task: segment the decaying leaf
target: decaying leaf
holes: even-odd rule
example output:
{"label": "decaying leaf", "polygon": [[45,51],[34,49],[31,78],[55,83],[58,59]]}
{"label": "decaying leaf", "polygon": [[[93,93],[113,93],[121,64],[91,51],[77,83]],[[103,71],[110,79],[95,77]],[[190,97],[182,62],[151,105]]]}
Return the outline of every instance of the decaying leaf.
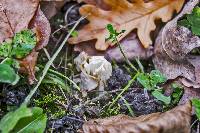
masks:
{"label": "decaying leaf", "polygon": [[153,20],[161,18],[163,22],[167,22],[172,16],[175,9],[178,12],[181,8],[185,0],[161,0],[163,1],[157,0],[151,1],[147,3],[141,0],[131,3],[126,0],[103,0],[107,5],[111,7],[111,10],[107,11],[100,9],[93,5],[88,5],[90,4],[85,5],[80,8],[80,12],[82,16],[88,16],[87,19],[91,22],[78,32],[78,37],[74,37],[68,40],[70,43],[75,44],[79,43],[79,42],[97,39],[95,46],[96,50],[106,50],[110,46],[115,44],[110,42],[105,42],[105,38],[108,37],[109,33],[105,28],[107,24],[112,24],[119,31],[126,30],[124,34],[118,38],[119,41],[125,37],[129,33],[135,29],[137,29],[137,33],[139,38],[141,42],[145,48],[149,47],[152,43],[150,36],[151,31],[155,30],[156,26]]}
{"label": "decaying leaf", "polygon": [[15,33],[19,32],[23,29],[28,28],[28,25],[31,20],[33,17],[37,9],[39,4],[39,0],[18,0],[16,3],[16,0],[1,0],[0,3],[0,42],[1,43],[6,39],[14,36]]}
{"label": "decaying leaf", "polygon": [[110,63],[102,56],[91,56],[91,57],[86,54],[87,53],[82,52],[74,61],[77,67],[77,70],[80,71],[81,71],[80,80],[81,78],[81,89],[85,90],[86,91],[90,91],[98,87],[99,87],[100,90],[104,90],[104,86],[107,79],[109,79],[112,74],[112,67]]}
{"label": "decaying leaf", "polygon": [[185,133],[190,133],[191,109],[192,111],[191,103],[189,102],[186,104],[181,106],[177,106],[177,107],[171,110],[164,113],[155,113],[138,117],[133,118],[125,115],[121,115],[115,116],[109,118],[101,119],[91,120],[85,123],[84,123],[82,132],[85,133],[136,133]]}
{"label": "decaying leaf", "polygon": [[[180,26],[177,26],[177,20],[187,13],[190,13],[195,5],[198,3],[198,0],[194,0],[187,3],[182,12],[173,20],[166,25],[160,33],[157,39],[156,38],[155,49],[155,56],[153,60],[155,67],[167,76],[168,79],[174,79],[180,76],[184,77],[193,83],[193,87],[199,87],[200,80],[199,78],[200,68],[199,70],[200,62],[200,56],[193,56],[189,54],[194,48],[200,47],[200,38],[191,34],[193,33],[188,29],[184,27]],[[186,80],[185,82],[182,83],[186,83]]]}

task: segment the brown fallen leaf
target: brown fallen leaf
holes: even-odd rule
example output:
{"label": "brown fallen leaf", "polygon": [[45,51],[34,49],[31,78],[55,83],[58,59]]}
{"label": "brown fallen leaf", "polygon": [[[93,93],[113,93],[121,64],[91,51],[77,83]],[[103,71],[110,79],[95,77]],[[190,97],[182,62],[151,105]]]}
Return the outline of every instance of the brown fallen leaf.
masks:
{"label": "brown fallen leaf", "polygon": [[39,0],[17,0],[19,1],[13,0],[1,0],[0,3],[0,42],[1,43],[6,39],[13,37],[15,33],[16,33],[22,30],[23,29],[28,28],[28,25],[31,20],[33,17],[37,9],[39,4]]}
{"label": "brown fallen leaf", "polygon": [[28,28],[30,29],[34,29],[36,32],[37,40],[37,44],[33,51],[26,57],[24,59],[20,60],[20,64],[21,68],[20,67],[20,72],[28,74],[29,82],[33,83],[35,79],[35,74],[34,76],[35,71],[35,67],[37,59],[38,54],[38,50],[39,50],[46,46],[48,42],[51,30],[50,29],[50,25],[48,21],[42,12],[39,7],[39,0],[17,0],[19,1],[13,0],[1,0],[0,3],[0,43],[1,43],[6,39],[13,37],[15,33]]}
{"label": "brown fallen leaf", "polygon": [[190,133],[190,129],[191,113],[192,107],[190,101],[186,104],[181,106],[177,106],[177,107],[171,110],[164,113],[155,113],[138,117],[133,118],[125,115],[120,115],[107,118],[103,119],[99,119],[91,120],[87,122],[84,123],[82,130],[83,133]]}
{"label": "brown fallen leaf", "polygon": [[[182,12],[174,19],[165,26],[158,36],[155,43],[155,47],[154,51],[155,55],[153,61],[156,68],[166,75],[168,79],[174,79],[180,76],[184,77],[193,83],[193,87],[199,87],[200,83],[199,72],[200,74],[200,56],[193,56],[189,54],[194,48],[200,47],[200,38],[196,36],[192,35],[191,31],[185,27],[177,26],[177,20],[183,16],[185,14],[191,12],[193,8],[198,2],[198,0],[192,0],[194,1],[189,1],[185,6]],[[188,84],[186,80],[182,83]]]}
{"label": "brown fallen leaf", "polygon": [[32,20],[29,24],[29,28],[34,29],[36,30],[37,40],[37,44],[35,48],[36,50],[37,51],[41,49],[47,45],[48,43],[51,31],[50,24],[49,22],[43,13],[39,7],[35,15]]}
{"label": "brown fallen leaf", "polygon": [[87,4],[82,6],[80,9],[80,14],[83,16],[88,16],[87,19],[91,22],[82,28],[78,33],[78,37],[74,37],[69,39],[70,44],[76,44],[80,42],[89,40],[98,39],[94,47],[98,50],[106,50],[110,46],[115,44],[110,42],[105,42],[105,39],[109,34],[106,28],[105,28],[107,24],[112,24],[119,31],[126,30],[124,34],[118,38],[118,41],[122,39],[129,33],[135,29],[137,29],[138,38],[141,42],[145,48],[149,47],[152,43],[150,36],[151,31],[155,30],[156,26],[154,20],[161,18],[163,22],[167,22],[172,16],[175,9],[178,13],[182,7],[184,0],[161,0],[163,1],[157,0],[151,1],[147,3],[141,0],[131,3],[126,0],[105,0],[103,1],[113,9],[108,11],[100,9],[96,6]]}
{"label": "brown fallen leaf", "polygon": [[35,66],[37,61],[38,53],[38,51],[37,53],[34,49],[29,55],[20,61],[20,72],[23,73],[28,74],[28,76],[29,84],[33,84],[34,82],[35,80],[36,82],[35,73]]}
{"label": "brown fallen leaf", "polygon": [[89,4],[93,5],[105,10],[109,10],[110,9],[109,5],[108,5],[103,1],[105,0],[81,0],[81,1],[86,3]]}
{"label": "brown fallen leaf", "polygon": [[41,0],[43,1],[40,1],[41,9],[49,21],[49,19],[51,19],[55,14],[56,16],[56,14],[63,6],[66,2],[69,2],[65,0],[58,0],[60,1],[55,0],[51,1],[47,0],[49,1],[45,0]]}

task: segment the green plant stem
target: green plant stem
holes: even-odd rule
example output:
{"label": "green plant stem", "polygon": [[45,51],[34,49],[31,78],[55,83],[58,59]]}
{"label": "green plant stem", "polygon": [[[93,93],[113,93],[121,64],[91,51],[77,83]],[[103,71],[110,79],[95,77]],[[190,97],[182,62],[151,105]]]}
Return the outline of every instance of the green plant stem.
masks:
{"label": "green plant stem", "polygon": [[55,59],[62,49],[63,47],[66,43],[74,29],[77,27],[80,22],[82,18],[82,16],[76,23],[73,27],[72,29],[67,35],[63,42],[62,42],[60,46],[51,58],[47,63],[45,66],[44,70],[43,68],[42,76],[40,77],[38,82],[36,86],[34,87],[26,98],[24,102],[22,103],[26,105],[27,105],[34,94],[42,82],[42,81],[47,73],[48,71],[48,70]]}
{"label": "green plant stem", "polygon": [[120,93],[120,94],[117,95],[117,96],[112,102],[109,107],[110,110],[111,108],[119,99],[120,98],[121,98],[124,92],[128,90],[131,85],[135,80],[139,74],[139,72],[136,73],[136,74],[128,83],[123,89]]}
{"label": "green plant stem", "polygon": [[117,44],[120,50],[120,51],[122,54],[127,64],[133,69],[137,72],[138,72],[137,68],[132,64],[125,54],[124,50],[122,48],[120,43],[116,37],[115,39]]}

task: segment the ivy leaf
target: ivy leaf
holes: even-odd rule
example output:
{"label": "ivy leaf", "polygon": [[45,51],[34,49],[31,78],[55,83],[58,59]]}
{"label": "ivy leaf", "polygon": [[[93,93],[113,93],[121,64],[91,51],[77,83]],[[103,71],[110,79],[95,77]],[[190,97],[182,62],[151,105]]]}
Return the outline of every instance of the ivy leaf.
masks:
{"label": "ivy leaf", "polygon": [[193,99],[192,100],[192,104],[195,108],[195,112],[198,119],[199,121],[200,119],[200,99],[195,98]]}
{"label": "ivy leaf", "polygon": [[171,100],[171,97],[164,96],[160,91],[156,90],[155,89],[152,93],[153,96],[159,100],[163,102],[167,105],[170,104]]}
{"label": "ivy leaf", "polygon": [[11,65],[5,64],[0,64],[0,82],[7,83],[11,83],[9,84],[15,85],[19,80],[19,76],[17,75],[12,67],[9,66]]}
{"label": "ivy leaf", "polygon": [[163,83],[167,81],[167,79],[160,71],[156,70],[152,70],[150,74],[151,83],[154,88],[158,83]]}
{"label": "ivy leaf", "polygon": [[1,120],[0,123],[0,131],[3,133],[8,133],[14,128],[17,123],[21,118],[28,117],[32,115],[31,110],[29,109],[24,105],[21,106],[21,107],[16,110],[17,111],[7,113]]}
{"label": "ivy leaf", "polygon": [[148,74],[142,73],[140,73],[137,78],[137,81],[146,89],[150,89],[148,90],[152,89],[150,82],[150,80]]}

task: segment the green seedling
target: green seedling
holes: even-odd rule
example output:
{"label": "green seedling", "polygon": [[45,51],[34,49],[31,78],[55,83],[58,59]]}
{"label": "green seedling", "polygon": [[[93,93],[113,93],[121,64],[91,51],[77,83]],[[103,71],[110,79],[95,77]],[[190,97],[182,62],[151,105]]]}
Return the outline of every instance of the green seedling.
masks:
{"label": "green seedling", "polygon": [[125,54],[124,50],[123,50],[119,41],[118,42],[118,37],[124,33],[126,31],[124,30],[119,31],[121,32],[117,32],[117,31],[113,26],[112,24],[108,24],[107,27],[106,27],[109,33],[109,37],[104,40],[107,41],[111,41],[112,43],[116,43],[118,46],[120,50],[120,51],[122,54],[126,62],[133,70],[138,71],[135,66],[131,63]]}
{"label": "green seedling", "polygon": [[153,96],[157,99],[163,102],[167,105],[170,104],[171,100],[171,97],[168,97],[164,95],[161,88],[159,88],[158,84],[161,84],[167,81],[166,77],[161,73],[159,73],[161,72],[157,70],[153,70],[149,73],[140,73],[138,77],[137,76],[137,80],[144,88],[145,89],[150,90]]}

